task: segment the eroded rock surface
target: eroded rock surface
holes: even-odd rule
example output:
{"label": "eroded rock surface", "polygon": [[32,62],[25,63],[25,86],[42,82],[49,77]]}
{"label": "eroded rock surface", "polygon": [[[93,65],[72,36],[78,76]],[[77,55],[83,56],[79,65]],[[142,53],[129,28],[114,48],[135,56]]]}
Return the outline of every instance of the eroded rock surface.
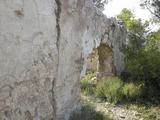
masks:
{"label": "eroded rock surface", "polygon": [[123,68],[123,58],[119,49],[125,39],[125,29],[114,20],[108,19],[98,11],[93,6],[90,0],[0,0],[0,120],[68,120],[69,115],[75,108],[79,107],[79,92],[80,94],[79,84],[80,74],[85,65],[83,65],[85,59],[91,52],[93,48],[97,48],[102,42],[108,45],[113,49],[114,59],[114,63],[117,73],[121,72]]}

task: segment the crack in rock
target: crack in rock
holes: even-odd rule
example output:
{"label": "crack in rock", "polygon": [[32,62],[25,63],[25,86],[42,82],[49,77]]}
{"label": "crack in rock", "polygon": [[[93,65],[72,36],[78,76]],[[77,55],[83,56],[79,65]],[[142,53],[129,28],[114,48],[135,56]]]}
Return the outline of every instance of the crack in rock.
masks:
{"label": "crack in rock", "polygon": [[[56,5],[56,9],[54,10],[55,12],[56,20],[56,24],[57,36],[56,41],[57,39],[56,44],[56,45],[58,52],[58,59],[57,68],[57,72],[58,74],[59,60],[59,53],[60,39],[61,32],[60,25],[60,20],[61,8],[61,4],[60,0],[55,0]],[[53,110],[53,116],[54,116],[53,120],[54,120],[58,119],[56,117],[56,106],[55,93],[55,89],[54,91],[55,84],[57,77],[53,79],[52,84],[52,88],[50,92],[51,94],[51,103]]]}
{"label": "crack in rock", "polygon": [[61,4],[60,0],[55,0],[57,7],[57,9],[55,9],[56,23],[57,34],[57,38],[56,45],[59,52],[60,39],[61,31],[60,26],[59,22],[60,24],[60,20],[61,8]]}

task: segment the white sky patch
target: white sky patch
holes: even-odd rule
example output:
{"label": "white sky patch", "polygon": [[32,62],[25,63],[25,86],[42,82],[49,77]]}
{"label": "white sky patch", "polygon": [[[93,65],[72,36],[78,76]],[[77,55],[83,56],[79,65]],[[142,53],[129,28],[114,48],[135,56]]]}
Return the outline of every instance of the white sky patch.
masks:
{"label": "white sky patch", "polygon": [[105,6],[105,10],[102,12],[108,17],[114,17],[119,14],[122,10],[123,8],[127,8],[134,12],[134,13],[137,18],[141,18],[143,20],[148,20],[151,16],[150,12],[147,10],[141,8],[140,5],[140,1],[142,0],[112,0],[106,5]]}

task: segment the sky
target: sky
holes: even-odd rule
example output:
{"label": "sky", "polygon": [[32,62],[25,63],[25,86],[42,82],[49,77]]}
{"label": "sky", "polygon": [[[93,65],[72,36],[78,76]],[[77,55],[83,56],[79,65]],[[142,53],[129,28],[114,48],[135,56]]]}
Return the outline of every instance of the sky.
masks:
{"label": "sky", "polygon": [[144,20],[148,20],[151,16],[151,13],[150,15],[149,11],[143,9],[138,5],[140,5],[140,1],[143,1],[141,0],[112,0],[106,5],[105,6],[105,10],[102,12],[108,17],[113,17],[119,14],[123,8],[127,8],[134,12],[134,13],[138,19],[139,18],[140,18]]}

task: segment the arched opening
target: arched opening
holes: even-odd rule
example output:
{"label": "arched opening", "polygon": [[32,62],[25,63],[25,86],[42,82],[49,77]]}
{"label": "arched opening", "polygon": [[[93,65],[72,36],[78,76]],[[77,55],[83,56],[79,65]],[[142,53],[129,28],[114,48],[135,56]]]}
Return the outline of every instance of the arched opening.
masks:
{"label": "arched opening", "polygon": [[113,52],[111,48],[110,49],[109,45],[105,44],[99,44],[101,45],[97,48],[99,59],[98,57],[98,62],[97,66],[98,64],[97,69],[98,67],[97,72],[97,77],[98,81],[100,79],[102,79],[109,76],[113,76],[115,74],[115,70],[113,56]]}
{"label": "arched opening", "polygon": [[83,76],[81,76],[81,80],[80,82],[82,95],[93,95],[97,94],[96,92],[98,88],[98,84],[99,86],[102,82],[103,84],[103,80],[107,80],[107,77],[111,77],[115,75],[115,67],[114,56],[112,48],[107,44],[101,43],[99,46],[99,47],[92,49],[92,53],[91,51],[87,58],[85,56],[83,67]]}
{"label": "arched opening", "polygon": [[96,78],[98,81],[104,78],[112,76],[115,74],[115,69],[113,56],[113,52],[111,47],[109,47],[109,45],[102,43],[101,43],[98,48],[94,48],[91,54],[89,54],[85,62],[86,66],[86,76],[89,73],[94,73],[96,74]]}

